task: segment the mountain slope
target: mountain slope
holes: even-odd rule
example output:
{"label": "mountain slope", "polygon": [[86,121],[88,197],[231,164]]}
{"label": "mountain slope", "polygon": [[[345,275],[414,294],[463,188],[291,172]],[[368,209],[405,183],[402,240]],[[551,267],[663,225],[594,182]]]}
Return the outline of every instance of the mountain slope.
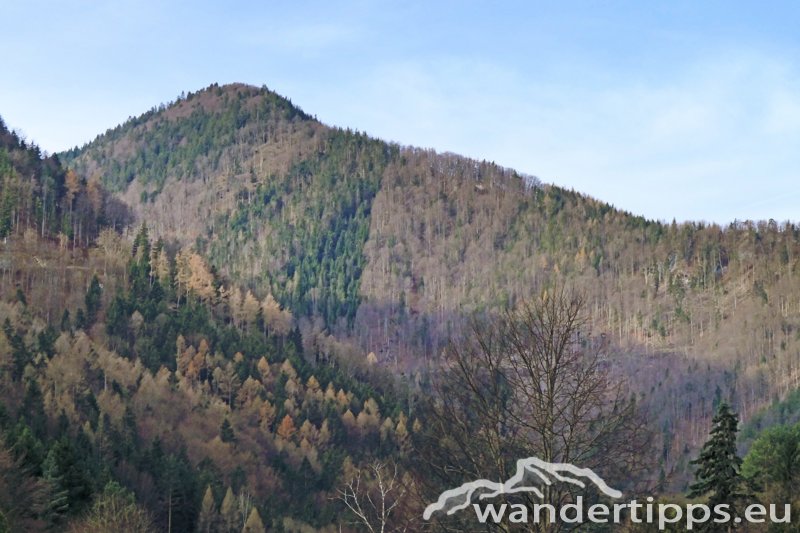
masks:
{"label": "mountain slope", "polygon": [[694,223],[668,225],[628,214],[595,199],[535,180],[492,163],[387,144],[355,132],[327,127],[268,90],[239,85],[213,86],[131,120],[62,157],[78,173],[102,178],[159,237],[202,253],[218,272],[252,289],[260,299],[269,292],[299,317],[322,317],[328,328],[355,336],[365,351],[374,351],[383,364],[414,368],[435,355],[468,313],[508,303],[561,281],[586,293],[591,327],[586,340],[610,352],[618,370],[630,379],[632,392],[657,407],[657,423],[664,435],[663,464],[682,471],[689,449],[699,445],[714,409],[721,399],[731,399],[745,418],[798,386],[800,371],[800,232],[794,224],[738,223],[725,227]]}
{"label": "mountain slope", "polygon": [[332,324],[338,317],[353,318],[358,304],[358,282],[363,264],[361,248],[367,235],[371,201],[378,187],[383,167],[398,150],[360,134],[326,128],[269,91],[238,85],[222,87],[212,87],[111,130],[81,150],[64,154],[64,158],[79,173],[99,176],[127,202],[155,233],[182,245],[192,244],[205,253],[222,273],[249,285],[266,288],[297,314],[320,313]]}
{"label": "mountain slope", "polygon": [[[144,225],[130,241],[115,231],[105,208],[117,202],[102,189],[92,191],[103,201],[96,210],[71,209],[66,195],[86,196],[86,181],[3,129],[0,150],[0,197],[9,208],[0,246],[0,531],[195,531],[203,528],[238,530],[254,512],[270,531],[317,527],[330,532],[344,508],[336,492],[358,468],[373,461],[402,461],[418,421],[408,417],[403,394],[365,365],[348,363],[349,347],[332,339],[324,339],[328,351],[338,355],[335,365],[313,365],[315,351],[304,353],[304,340],[294,326],[292,316],[270,299],[260,302],[212,271],[197,253],[168,254],[162,241],[151,240]],[[72,221],[85,221],[84,231],[100,232],[88,247],[82,233],[66,234]],[[60,195],[47,192],[44,176],[65,184]],[[51,212],[29,198],[49,198],[60,200]],[[229,305],[233,294],[241,294],[247,304],[237,311]]]}

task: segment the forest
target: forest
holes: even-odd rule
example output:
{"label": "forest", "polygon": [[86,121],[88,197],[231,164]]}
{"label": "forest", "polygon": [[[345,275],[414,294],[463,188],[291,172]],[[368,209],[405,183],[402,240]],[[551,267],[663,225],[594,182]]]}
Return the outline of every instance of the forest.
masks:
{"label": "forest", "polygon": [[[466,515],[422,520],[423,509],[444,490],[481,477],[508,478],[517,460],[533,454],[548,462],[579,462],[630,493],[685,505],[698,501],[729,502],[740,511],[746,502],[794,503],[800,477],[800,284],[800,228],[791,223],[735,221],[727,225],[651,221],[491,162],[387,143],[357,131],[328,127],[267,88],[216,84],[159,106],[66,153],[48,155],[0,122],[0,531],[466,531],[478,527]],[[558,489],[545,495],[555,506],[574,501],[576,491]],[[724,486],[707,473],[730,468],[737,474]],[[726,464],[705,461],[717,449],[725,449]]]}

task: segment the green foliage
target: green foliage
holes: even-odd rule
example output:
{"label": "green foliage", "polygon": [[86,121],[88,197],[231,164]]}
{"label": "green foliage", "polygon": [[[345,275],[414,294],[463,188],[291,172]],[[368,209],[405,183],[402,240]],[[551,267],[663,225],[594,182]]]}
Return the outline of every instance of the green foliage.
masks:
{"label": "green foliage", "polygon": [[738,415],[732,412],[728,404],[723,402],[714,418],[709,440],[704,445],[698,458],[689,463],[697,467],[695,476],[696,481],[690,486],[689,497],[694,498],[709,495],[709,505],[713,507],[720,504],[729,504],[733,515],[738,515],[739,503],[750,497],[748,484],[741,472],[742,459],[737,455],[736,440],[738,429]]}
{"label": "green foliage", "polygon": [[[88,328],[92,320],[100,320],[103,296],[99,277],[93,278],[83,299],[85,306],[61,313],[62,338],[49,326],[34,330],[29,319],[5,320],[2,331],[16,369],[8,378],[18,423],[0,415],[7,440],[34,475],[54,488],[47,498],[47,520],[61,527],[87,528],[112,508],[124,514],[145,508],[155,527],[164,529],[171,520],[173,530],[192,531],[200,511],[203,487],[229,483],[240,492],[253,483],[249,471],[238,464],[230,471],[222,472],[208,459],[190,461],[181,432],[162,441],[155,425],[160,418],[150,406],[142,407],[136,384],[122,384],[109,371],[96,366],[98,353],[110,348],[148,368],[141,382],[148,381],[164,367],[175,369],[178,334],[195,347],[202,340],[209,348],[206,360],[218,368],[231,369],[239,384],[262,376],[257,364],[262,355],[275,366],[289,360],[296,374],[289,391],[287,374],[274,371],[258,401],[269,399],[281,418],[287,414],[287,402],[293,402],[298,428],[306,419],[316,429],[327,426],[325,447],[316,450],[318,461],[298,460],[296,452],[264,453],[253,438],[253,430],[234,393],[230,417],[223,420],[219,436],[241,456],[262,455],[282,490],[258,497],[260,516],[302,516],[305,521],[320,526],[333,522],[339,511],[335,503],[318,504],[338,487],[345,456],[359,462],[375,455],[390,456],[398,451],[390,439],[359,435],[357,430],[342,423],[342,410],[349,409],[357,416],[368,398],[374,398],[381,412],[397,415],[400,409],[392,387],[385,383],[369,384],[359,370],[340,369],[337,363],[312,365],[304,355],[302,338],[296,327],[285,336],[264,333],[261,325],[245,331],[233,326],[229,309],[214,298],[203,302],[190,291],[178,302],[172,264],[167,279],[156,279],[149,263],[153,246],[143,225],[135,239],[127,264],[127,273],[115,282],[116,292],[105,308],[105,335],[98,340],[70,330],[72,312],[79,328]],[[302,401],[304,385],[313,374],[317,395],[329,384],[350,394],[347,406],[329,401]],[[192,386],[204,399],[199,409],[207,408],[208,396],[219,387],[210,367],[198,373]],[[77,379],[65,388],[59,382],[67,376],[47,373],[48,359],[63,366],[69,360],[68,379]],[[178,388],[177,374],[168,373],[167,383],[159,382],[158,389],[164,395]],[[68,410],[53,413],[55,403],[45,398],[38,384],[47,383],[48,398],[60,391],[58,402]],[[115,487],[125,487],[121,496],[106,493]],[[64,353],[72,341],[77,354]],[[119,407],[108,411],[110,396]],[[290,447],[300,446],[299,436]],[[187,387],[186,377],[179,387]],[[112,480],[120,485],[105,485]]]}
{"label": "green foliage", "polygon": [[782,425],[793,425],[800,422],[800,389],[795,389],[788,394],[783,400],[774,402],[765,409],[751,417],[743,427],[741,432],[740,441],[749,446],[763,431],[773,426]]}
{"label": "green foliage", "polygon": [[788,501],[800,491],[800,423],[792,426],[780,425],[768,429],[761,433],[753,443],[744,459],[741,470],[744,476],[758,481],[766,488],[773,489],[781,501]]}
{"label": "green foliage", "polygon": [[[44,237],[54,237],[60,233],[87,244],[95,238],[102,226],[110,222],[123,225],[129,221],[129,214],[122,204],[105,193],[101,188],[88,185],[87,179],[79,179],[68,185],[67,172],[56,155],[45,156],[37,145],[27,141],[9,129],[0,118],[0,239],[5,238],[13,232],[31,228]],[[69,186],[76,187],[72,191]]]}
{"label": "green foliage", "polygon": [[59,506],[61,510],[75,514],[79,512],[89,503],[93,490],[89,476],[91,471],[85,463],[84,458],[89,450],[77,450],[75,444],[65,434],[52,445],[42,464],[43,477],[54,485],[59,494]]}
{"label": "green foliage", "polygon": [[[237,143],[237,134],[246,123],[258,117],[268,117],[273,121],[264,127],[267,131],[280,121],[309,119],[302,111],[273,92],[242,86],[230,86],[224,97],[224,107],[219,111],[201,106],[193,106],[189,115],[176,120],[163,105],[106,132],[104,140],[111,143],[119,141],[132,134],[137,137],[137,150],[127,152],[123,158],[99,145],[89,149],[89,157],[95,166],[104,168],[103,180],[112,191],[123,191],[134,178],[155,188],[156,195],[168,178],[191,179],[209,175],[220,168],[227,149]],[[89,166],[85,160],[78,161],[79,150],[75,149],[62,154],[66,162],[82,171]],[[157,128],[143,127],[144,123],[158,123]],[[256,104],[251,106],[250,97],[258,97]]]}
{"label": "green foliage", "polygon": [[[232,275],[249,283],[267,286],[278,300],[298,316],[319,314],[331,325],[342,317],[351,324],[360,303],[359,291],[361,275],[366,262],[363,247],[368,237],[372,201],[378,189],[384,167],[398,151],[361,134],[335,130],[326,134],[322,149],[312,156],[296,163],[285,175],[271,177],[268,182],[259,184],[249,201],[242,200],[210,244],[209,257],[214,264],[223,264],[228,254],[229,243],[244,239],[260,239],[260,254],[277,262],[278,268],[258,273],[258,278],[250,278],[246,264],[235,263],[231,265]],[[273,230],[262,239],[258,232],[265,220]]]}
{"label": "green foliage", "polygon": [[23,337],[17,329],[13,327],[9,319],[7,317],[3,325],[3,331],[11,346],[11,353],[13,364],[12,376],[16,379],[21,377],[26,366],[32,359],[33,355],[25,342]]}

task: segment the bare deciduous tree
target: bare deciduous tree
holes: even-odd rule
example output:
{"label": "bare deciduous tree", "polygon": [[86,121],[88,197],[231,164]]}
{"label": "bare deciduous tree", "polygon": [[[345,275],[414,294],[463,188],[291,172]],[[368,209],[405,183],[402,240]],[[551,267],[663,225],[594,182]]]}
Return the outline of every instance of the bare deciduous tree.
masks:
{"label": "bare deciduous tree", "polygon": [[[417,473],[421,473],[420,485],[429,504],[444,489],[457,487],[466,482],[484,478],[505,481],[516,473],[516,460],[531,456],[553,463],[569,463],[593,469],[611,484],[626,483],[638,474],[640,453],[648,441],[635,403],[621,383],[613,378],[610,362],[586,335],[582,314],[583,302],[581,297],[562,287],[491,317],[473,320],[471,331],[461,339],[450,343],[446,351],[446,366],[434,382],[424,429],[416,438]],[[529,503],[547,503],[557,508],[574,498],[574,486],[548,485],[541,486],[544,498]],[[451,526],[458,530],[465,528],[464,523]]]}
{"label": "bare deciduous tree", "polygon": [[358,470],[343,488],[338,490],[338,499],[344,503],[355,517],[355,524],[373,533],[380,533],[403,532],[408,531],[409,525],[399,511],[403,505],[408,489],[396,464],[390,465],[379,461],[375,461],[367,467]]}

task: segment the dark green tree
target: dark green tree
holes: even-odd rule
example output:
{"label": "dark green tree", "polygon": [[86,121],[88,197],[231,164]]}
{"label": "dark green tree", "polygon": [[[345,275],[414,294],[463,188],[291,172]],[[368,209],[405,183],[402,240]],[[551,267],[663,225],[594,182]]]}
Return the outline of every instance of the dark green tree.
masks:
{"label": "dark green tree", "polygon": [[0,196],[0,238],[4,238],[10,234],[13,226],[13,216],[16,202],[14,192],[7,180],[6,186],[2,188],[2,193]]}
{"label": "dark green tree", "polygon": [[18,380],[22,375],[25,367],[32,359],[32,354],[26,345],[23,337],[11,323],[7,317],[3,324],[3,331],[11,346],[13,366],[13,377]]}
{"label": "dark green tree", "polygon": [[[88,477],[88,470],[79,456],[78,451],[72,441],[65,435],[52,445],[42,465],[43,477],[53,485],[59,495],[58,502],[53,502],[53,506],[58,508],[60,513],[74,513],[80,511],[90,500],[92,493],[91,481]],[[64,502],[62,495],[67,497]]]}
{"label": "dark green tree", "polygon": [[231,442],[235,441],[235,436],[234,431],[228,419],[226,417],[220,428],[220,437],[223,442]]}
{"label": "dark green tree", "polygon": [[102,289],[99,280],[95,274],[91,281],[90,286],[85,296],[86,314],[86,325],[89,326],[93,325],[96,320],[101,303],[101,297]]}
{"label": "dark green tree", "polygon": [[739,504],[751,498],[750,483],[741,473],[742,459],[737,455],[736,440],[738,429],[738,415],[732,411],[727,403],[723,402],[713,419],[710,437],[702,447],[699,457],[689,463],[697,467],[695,474],[696,481],[690,487],[688,498],[695,498],[709,495],[708,503],[711,507],[727,503],[732,516],[739,516]]}
{"label": "dark green tree", "polygon": [[72,324],[71,322],[69,310],[65,309],[63,313],[60,326],[60,330],[63,332],[71,332],[72,328]]}
{"label": "dark green tree", "polygon": [[76,313],[75,325],[76,329],[85,329],[88,325],[87,321],[86,314],[82,308],[79,308]]}

